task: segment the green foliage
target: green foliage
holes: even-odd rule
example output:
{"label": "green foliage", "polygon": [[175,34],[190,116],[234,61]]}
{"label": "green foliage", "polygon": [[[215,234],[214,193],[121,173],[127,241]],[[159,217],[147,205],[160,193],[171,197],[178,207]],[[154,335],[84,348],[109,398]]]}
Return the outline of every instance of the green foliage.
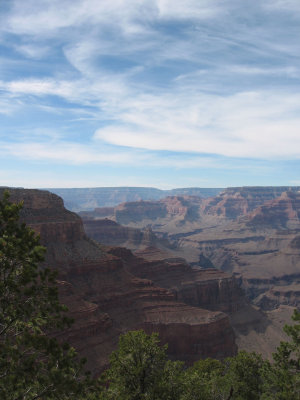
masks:
{"label": "green foliage", "polygon": [[225,360],[225,364],[227,364],[226,378],[230,384],[232,391],[232,399],[241,400],[255,400],[260,399],[263,392],[263,385],[264,383],[263,372],[269,365],[268,361],[264,361],[260,355],[253,352],[249,353],[245,351],[240,351],[236,357],[232,357]]}
{"label": "green foliage", "polygon": [[110,360],[110,368],[105,374],[104,379],[109,381],[109,387],[104,396],[105,399],[140,400],[169,399],[177,398],[176,393],[178,389],[178,381],[182,370],[183,364],[178,362],[173,363],[167,360],[166,351],[166,346],[160,347],[159,344],[158,334],[154,333],[150,336],[141,330],[139,331],[132,331],[120,337],[118,350],[112,353]]}
{"label": "green foliage", "polygon": [[210,358],[198,361],[191,367],[185,371],[184,387],[184,391],[179,400],[196,400],[200,399],[205,400],[212,400],[223,399],[224,393],[230,392],[230,387],[224,377],[225,366],[220,361]]}
{"label": "green foliage", "polygon": [[[107,386],[101,397],[104,400],[144,400],[261,400],[300,400],[299,377],[300,323],[293,326],[286,326],[284,329],[291,338],[291,342],[282,342],[274,356],[274,364],[262,359],[261,355],[240,351],[237,356],[228,358],[223,361],[211,359],[199,360],[190,368],[184,370],[183,363],[167,361],[166,346],[159,347],[158,334],[147,335],[142,331],[129,332],[120,337],[118,350],[111,355],[111,367],[102,377]],[[293,318],[295,322],[300,322],[300,313],[295,311]]]}
{"label": "green foliage", "polygon": [[185,382],[186,388],[181,400],[192,400],[196,399],[215,400],[219,399],[254,400],[259,399],[262,392],[262,387],[263,381],[261,372],[264,362],[260,356],[254,353],[249,353],[242,351],[235,357],[228,358],[223,362],[212,359],[207,359],[198,361],[190,368],[186,372],[186,378]]}
{"label": "green foliage", "polygon": [[273,355],[274,363],[265,373],[265,394],[263,399],[294,400],[300,400],[300,312],[295,309],[292,319],[297,323],[293,325],[285,325],[284,330],[291,339],[289,342],[281,342],[277,350]]}
{"label": "green foliage", "polygon": [[0,205],[0,396],[1,400],[66,399],[78,399],[86,393],[96,391],[96,384],[87,374],[83,373],[84,360],[79,361],[75,350],[66,344],[62,345],[53,337],[53,333],[70,325],[72,321],[64,316],[66,308],[59,303],[56,282],[56,273],[48,269],[39,269],[39,264],[44,261],[45,248],[40,245],[38,236],[29,227],[19,222],[19,213],[23,204],[12,204],[9,200],[9,195],[6,191]]}

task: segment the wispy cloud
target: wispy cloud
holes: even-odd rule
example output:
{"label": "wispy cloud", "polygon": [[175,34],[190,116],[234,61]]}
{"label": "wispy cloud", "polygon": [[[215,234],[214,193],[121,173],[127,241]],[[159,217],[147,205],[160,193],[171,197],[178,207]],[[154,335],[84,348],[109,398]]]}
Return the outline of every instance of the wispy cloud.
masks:
{"label": "wispy cloud", "polygon": [[1,143],[0,151],[16,159],[46,161],[53,164],[84,165],[138,165],[183,168],[220,168],[225,161],[225,169],[241,168],[240,159],[285,160],[289,158],[300,159],[300,94],[299,75],[300,67],[299,14],[299,1],[287,0],[242,3],[237,0],[144,0],[114,0],[110,1],[84,0],[11,0],[0,17],[0,44],[3,50],[0,87],[1,137],[7,139]]}
{"label": "wispy cloud", "polygon": [[193,93],[189,95],[179,93],[174,99],[172,95],[148,98],[139,98],[129,105],[130,112],[119,113],[123,123],[116,126],[106,127],[97,130],[95,138],[117,145],[148,149],[220,154],[225,156],[263,158],[276,157],[282,158],[291,156],[300,157],[299,147],[300,143],[299,128],[300,124],[299,111],[299,105],[300,96],[286,93],[272,92],[247,92],[225,97]]}
{"label": "wispy cloud", "polygon": [[94,148],[80,144],[60,141],[55,141],[51,143],[31,142],[21,143],[23,142],[16,142],[8,144],[4,143],[1,143],[1,152],[7,155],[8,154],[22,159],[52,161],[74,164],[105,164],[109,163],[118,164],[128,164],[132,161],[129,155],[115,152],[104,152],[98,151]]}
{"label": "wispy cloud", "polygon": [[300,5],[298,0],[267,0],[264,4],[264,5],[267,9],[272,11],[276,10],[286,12],[284,13],[289,12],[295,13],[296,12],[300,14]]}

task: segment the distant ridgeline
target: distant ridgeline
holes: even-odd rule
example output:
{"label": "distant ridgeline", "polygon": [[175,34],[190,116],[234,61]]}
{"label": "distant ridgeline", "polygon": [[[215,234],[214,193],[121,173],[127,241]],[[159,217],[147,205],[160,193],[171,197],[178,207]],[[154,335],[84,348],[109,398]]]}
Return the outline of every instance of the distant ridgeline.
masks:
{"label": "distant ridgeline", "polygon": [[220,188],[181,188],[169,190],[161,190],[156,188],[140,187],[99,187],[97,188],[61,188],[47,189],[63,198],[66,208],[76,212],[81,211],[87,211],[92,210],[98,207],[110,207],[115,206],[123,202],[129,202],[143,200],[159,200],[167,196],[182,195],[197,196],[205,198],[216,196],[218,194],[224,189]]}

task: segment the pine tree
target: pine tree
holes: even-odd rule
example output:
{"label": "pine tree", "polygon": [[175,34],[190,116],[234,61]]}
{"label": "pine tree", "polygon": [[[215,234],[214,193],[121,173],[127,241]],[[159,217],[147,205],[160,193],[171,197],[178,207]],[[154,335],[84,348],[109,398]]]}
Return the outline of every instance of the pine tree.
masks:
{"label": "pine tree", "polygon": [[56,272],[47,268],[41,269],[40,265],[44,260],[45,248],[40,245],[39,238],[34,231],[19,221],[19,214],[23,204],[14,204],[9,201],[9,195],[6,191],[0,204],[0,396],[1,400],[72,399],[80,399],[96,391],[96,382],[83,372],[84,360],[79,360],[75,350],[67,344],[60,344],[54,337],[55,332],[70,326],[71,320],[65,316],[66,307],[59,303],[56,281]]}

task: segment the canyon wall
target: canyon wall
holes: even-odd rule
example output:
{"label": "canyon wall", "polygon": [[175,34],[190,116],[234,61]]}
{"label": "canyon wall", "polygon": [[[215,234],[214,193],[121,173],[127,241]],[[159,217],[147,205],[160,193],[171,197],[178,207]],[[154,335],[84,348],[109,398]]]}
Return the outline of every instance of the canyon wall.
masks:
{"label": "canyon wall", "polygon": [[180,188],[168,190],[162,190],[154,188],[142,187],[100,187],[96,188],[71,188],[73,189],[58,188],[48,189],[52,192],[63,198],[67,208],[73,211],[83,211],[92,210],[99,207],[110,207],[115,206],[123,202],[132,202],[142,200],[159,200],[168,196],[179,195],[190,195],[205,198],[217,195],[222,189],[220,188]]}
{"label": "canyon wall", "polygon": [[[176,299],[178,296],[174,290],[156,285],[153,280],[135,275],[131,264],[121,250],[108,250],[87,237],[80,218],[64,208],[62,200],[49,192],[33,190],[16,190],[10,190],[12,201],[24,200],[24,207],[20,217],[41,235],[41,242],[47,246],[46,264],[59,270],[59,291],[62,302],[67,304],[71,313],[76,319],[75,326],[60,334],[79,349],[80,355],[88,357],[88,366],[97,374],[107,365],[109,353],[116,348],[119,334],[134,329],[144,328],[147,332],[158,331],[163,342],[169,342],[169,357],[185,360],[188,364],[201,357],[224,357],[235,354],[236,348],[233,331],[227,315],[217,310],[212,311],[190,305]],[[140,260],[136,261],[141,265],[146,262]],[[4,189],[0,189],[1,196]]]}
{"label": "canyon wall", "polygon": [[205,201],[203,207],[203,213],[208,214],[222,216],[229,218],[234,219],[240,216],[245,215],[262,205],[267,201],[273,200],[281,195],[285,192],[296,192],[300,190],[299,186],[289,187],[280,186],[276,187],[237,187],[227,188],[216,196]]}
{"label": "canyon wall", "polygon": [[[194,196],[173,196],[157,201],[144,201],[132,203],[123,203],[115,208],[110,217],[119,222],[136,229],[151,228],[152,232],[160,239],[168,240],[172,245],[170,251],[174,257],[184,258],[194,266],[205,268],[215,267],[223,271],[235,274],[242,283],[249,297],[253,300],[274,286],[296,284],[300,283],[299,265],[300,261],[299,245],[300,227],[300,196],[299,187],[242,187],[238,188],[228,188],[213,198],[201,199]],[[145,257],[149,259],[149,250]]]}

